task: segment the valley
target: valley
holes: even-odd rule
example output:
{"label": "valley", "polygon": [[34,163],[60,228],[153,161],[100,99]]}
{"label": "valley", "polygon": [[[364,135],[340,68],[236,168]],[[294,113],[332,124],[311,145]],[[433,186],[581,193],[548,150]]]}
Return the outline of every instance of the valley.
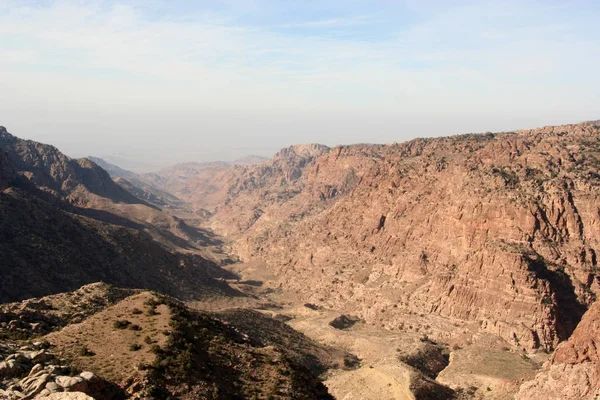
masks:
{"label": "valley", "polygon": [[314,144],[289,146],[268,160],[252,158],[235,163],[185,163],[151,174],[134,174],[97,159],[69,159],[52,146],[21,140],[0,129],[0,274],[0,337],[3,346],[0,398],[44,398],[69,391],[51,371],[39,390],[25,391],[23,379],[37,368],[30,361],[10,364],[22,346],[38,352],[37,341],[47,341],[52,355],[40,368],[46,372],[66,361],[73,370],[92,373],[107,383],[83,392],[95,398],[190,398],[483,399],[546,398],[560,389],[562,398],[591,399],[598,394],[597,313],[598,278],[597,253],[600,249],[600,124],[591,122],[513,132],[462,135],[382,145],[325,146]]}

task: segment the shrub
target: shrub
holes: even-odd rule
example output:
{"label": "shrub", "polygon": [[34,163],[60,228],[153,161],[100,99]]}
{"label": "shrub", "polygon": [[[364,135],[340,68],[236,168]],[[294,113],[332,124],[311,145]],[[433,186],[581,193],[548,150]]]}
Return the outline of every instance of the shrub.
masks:
{"label": "shrub", "polygon": [[150,347],[150,351],[153,353],[157,354],[161,353],[161,347],[159,345],[155,344],[154,344]]}
{"label": "shrub", "polygon": [[135,307],[132,311],[132,314],[137,315],[142,314],[142,311],[140,309],[136,308]]}
{"label": "shrub", "polygon": [[124,320],[117,320],[113,323],[113,327],[116,329],[127,329],[131,323],[130,321]]}
{"label": "shrub", "polygon": [[132,344],[129,346],[129,350],[132,351],[137,351],[141,349],[142,347],[141,345],[137,344]]}
{"label": "shrub", "polygon": [[129,325],[129,329],[132,330],[137,331],[141,331],[142,329],[139,325],[135,324],[131,324],[133,325]]}
{"label": "shrub", "polygon": [[95,354],[95,353],[91,351],[85,346],[79,348],[78,353],[80,356],[87,357],[94,356]]}

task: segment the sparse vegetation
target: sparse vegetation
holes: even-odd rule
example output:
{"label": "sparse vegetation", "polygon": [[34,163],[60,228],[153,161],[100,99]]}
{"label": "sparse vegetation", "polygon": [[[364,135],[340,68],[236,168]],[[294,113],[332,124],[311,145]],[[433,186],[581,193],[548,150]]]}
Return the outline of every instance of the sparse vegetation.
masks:
{"label": "sparse vegetation", "polygon": [[114,320],[113,327],[116,329],[127,329],[131,324],[131,322],[127,320],[116,320],[115,322]]}
{"label": "sparse vegetation", "polygon": [[77,353],[80,356],[84,357],[88,357],[95,356],[95,354],[94,352],[89,350],[86,346],[82,346],[84,347],[80,347]]}

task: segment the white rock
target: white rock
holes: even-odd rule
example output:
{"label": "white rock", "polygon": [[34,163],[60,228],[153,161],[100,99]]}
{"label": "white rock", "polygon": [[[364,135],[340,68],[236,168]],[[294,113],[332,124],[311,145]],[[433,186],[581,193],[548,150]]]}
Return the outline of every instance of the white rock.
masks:
{"label": "white rock", "polygon": [[89,396],[84,393],[80,392],[56,392],[58,393],[53,393],[47,396],[37,398],[40,400],[94,400],[94,398]]}

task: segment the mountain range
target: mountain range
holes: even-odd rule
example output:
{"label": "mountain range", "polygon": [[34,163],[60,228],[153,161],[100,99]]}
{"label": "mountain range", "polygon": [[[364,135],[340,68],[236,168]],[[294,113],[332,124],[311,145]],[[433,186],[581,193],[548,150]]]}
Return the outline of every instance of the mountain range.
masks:
{"label": "mountain range", "polygon": [[[287,388],[269,394],[281,398],[477,398],[557,398],[594,399],[600,392],[598,369],[598,254],[600,243],[600,123],[591,122],[510,132],[460,135],[381,145],[363,144],[332,147],[316,144],[289,146],[267,160],[255,157],[232,163],[182,163],[153,173],[135,174],[97,158],[71,159],[52,146],[20,139],[0,127],[0,302],[14,302],[10,311],[26,309],[27,299],[54,296],[100,281],[135,292],[132,296],[160,299],[172,312],[185,314],[210,335],[223,336],[222,341],[190,342],[196,364],[209,344],[223,371],[233,371],[223,357],[240,357],[250,366],[258,360],[292,360],[276,371],[261,365],[259,377],[240,370],[231,395],[249,395],[248,378]],[[179,386],[165,383],[164,372],[156,386],[174,396],[218,396],[226,385],[210,375],[187,376],[190,390],[179,393]],[[62,335],[47,336],[57,354],[68,354],[65,345],[77,327],[70,320],[56,324]],[[128,390],[126,373],[114,377],[93,360],[82,359],[80,368],[99,369],[122,390]],[[274,352],[246,348],[227,327],[231,324],[248,341],[274,347]],[[282,349],[306,341],[317,347],[297,359]],[[106,304],[81,318],[85,321],[115,318]],[[341,357],[337,366],[322,357],[326,353]],[[380,343],[398,347],[392,358]],[[271,389],[256,383],[259,398]],[[286,377],[298,376],[307,391]],[[312,375],[309,361],[321,360]],[[80,339],[95,344],[87,330]],[[147,381],[138,392],[152,391]],[[244,322],[261,321],[260,329]],[[143,330],[151,320],[138,321]],[[282,337],[295,337],[285,345]],[[46,314],[34,317],[47,321]]]}

